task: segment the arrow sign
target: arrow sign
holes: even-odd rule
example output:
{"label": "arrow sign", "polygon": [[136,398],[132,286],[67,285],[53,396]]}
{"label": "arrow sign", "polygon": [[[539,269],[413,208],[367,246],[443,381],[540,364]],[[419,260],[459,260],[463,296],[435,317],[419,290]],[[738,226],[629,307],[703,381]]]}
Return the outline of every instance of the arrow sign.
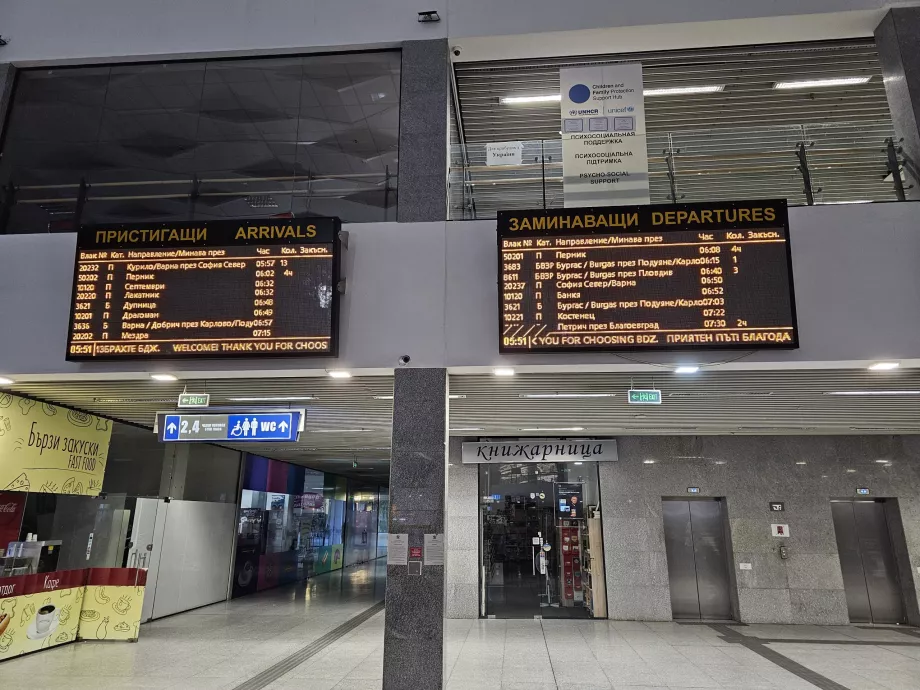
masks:
{"label": "arrow sign", "polygon": [[234,414],[168,414],[162,413],[158,415],[158,427],[161,433],[161,440],[165,442],[204,442],[208,441],[239,442],[283,442],[297,441],[302,411],[295,410],[288,412],[242,412]]}

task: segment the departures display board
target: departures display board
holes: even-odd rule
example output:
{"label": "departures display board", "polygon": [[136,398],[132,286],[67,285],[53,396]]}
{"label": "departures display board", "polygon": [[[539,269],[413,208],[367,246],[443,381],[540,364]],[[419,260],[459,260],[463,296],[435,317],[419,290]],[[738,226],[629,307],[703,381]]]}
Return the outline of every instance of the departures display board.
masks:
{"label": "departures display board", "polygon": [[798,348],[791,266],[786,200],[752,201],[500,212],[498,217],[500,353],[696,349]]}
{"label": "departures display board", "polygon": [[334,218],[307,218],[303,219],[238,220],[138,225],[98,226],[82,228],[78,236],[67,360],[260,356],[333,356],[337,355],[339,220]]}

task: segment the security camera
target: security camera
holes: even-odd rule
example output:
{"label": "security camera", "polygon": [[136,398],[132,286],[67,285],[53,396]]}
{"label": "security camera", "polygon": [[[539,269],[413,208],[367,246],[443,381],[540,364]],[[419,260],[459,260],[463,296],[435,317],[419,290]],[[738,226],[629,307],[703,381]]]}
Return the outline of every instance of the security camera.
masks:
{"label": "security camera", "polygon": [[451,50],[453,55],[458,58],[461,54],[462,50],[460,46],[454,46]]}
{"label": "security camera", "polygon": [[412,358],[408,355],[403,355],[399,357],[398,362],[399,366],[404,366],[408,365]]}

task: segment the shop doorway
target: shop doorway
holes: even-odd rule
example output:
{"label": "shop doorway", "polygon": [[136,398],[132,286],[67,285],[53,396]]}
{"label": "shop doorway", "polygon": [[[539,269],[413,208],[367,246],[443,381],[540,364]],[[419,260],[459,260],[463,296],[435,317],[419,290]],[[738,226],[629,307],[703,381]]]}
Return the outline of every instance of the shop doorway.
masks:
{"label": "shop doorway", "polygon": [[606,599],[601,522],[598,506],[598,474],[596,463],[533,463],[480,465],[481,587],[481,612],[483,616],[499,618],[606,618]]}
{"label": "shop doorway", "polygon": [[886,502],[882,500],[868,501],[832,501],[831,506],[850,620],[854,623],[885,623],[894,624],[904,622],[904,611],[894,552],[886,512]]}
{"label": "shop doorway", "polygon": [[725,517],[723,501],[719,499],[695,500],[677,500],[663,499],[664,528],[673,618],[680,619],[730,620],[731,616],[729,564],[725,538]]}

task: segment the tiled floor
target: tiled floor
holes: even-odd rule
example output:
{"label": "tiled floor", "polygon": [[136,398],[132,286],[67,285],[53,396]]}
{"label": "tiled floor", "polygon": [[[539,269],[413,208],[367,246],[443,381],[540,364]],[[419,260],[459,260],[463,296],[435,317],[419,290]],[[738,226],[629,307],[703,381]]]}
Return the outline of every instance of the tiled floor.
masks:
{"label": "tiled floor", "polygon": [[[568,620],[446,620],[444,670],[446,690],[542,690],[718,688],[740,690],[912,690],[920,689],[920,633],[908,629],[761,625],[739,626]],[[81,643],[0,664],[0,688],[36,687],[42,690],[140,688],[228,689],[237,687],[323,637],[383,598],[385,565],[382,560],[368,566],[318,578],[307,587],[286,587],[144,625],[139,644]],[[378,690],[382,680],[384,615],[381,611],[264,687],[273,690]]]}

